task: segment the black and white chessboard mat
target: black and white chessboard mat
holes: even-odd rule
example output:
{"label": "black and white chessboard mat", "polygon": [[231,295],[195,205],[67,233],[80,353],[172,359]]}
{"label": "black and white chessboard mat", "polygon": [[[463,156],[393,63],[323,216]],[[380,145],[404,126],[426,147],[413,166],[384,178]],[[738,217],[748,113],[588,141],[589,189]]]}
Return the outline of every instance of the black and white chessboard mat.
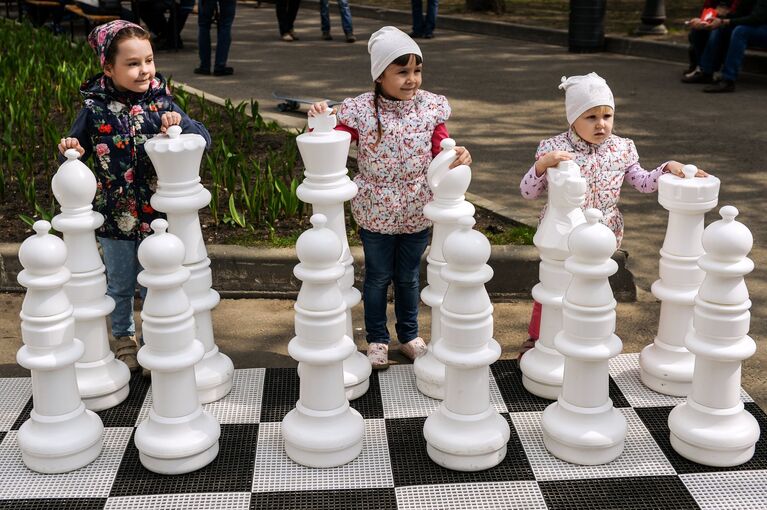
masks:
{"label": "black and white chessboard mat", "polygon": [[[152,401],[149,381],[135,374],[128,399],[118,407],[98,413],[106,426],[102,454],[91,465],[67,474],[41,475],[24,467],[15,434],[32,409],[30,378],[0,378],[0,507],[4,509],[109,509],[113,510],[204,509],[250,510],[263,509],[436,509],[457,510],[480,509],[717,509],[767,509],[767,441],[762,434],[752,461],[734,468],[712,468],[689,462],[671,450],[666,420],[671,408],[683,399],[661,396],[643,387],[638,376],[638,354],[623,354],[610,361],[610,393],[614,404],[627,417],[628,431],[623,454],[616,461],[603,466],[578,466],[555,459],[544,447],[540,425],[541,412],[551,402],[528,394],[521,384],[521,374],[515,361],[505,359],[492,365],[491,392],[493,405],[510,423],[512,432],[505,461],[490,470],[472,473],[453,472],[436,465],[428,458],[422,431],[424,420],[440,403],[418,393],[411,365],[398,365],[372,375],[369,393],[351,404],[365,417],[366,429],[362,453],[355,461],[334,469],[311,469],[295,464],[284,453],[279,423],[298,398],[298,379],[295,369],[237,369],[232,392],[225,399],[204,406],[223,424],[217,460],[199,471],[179,476],[157,475],[143,468],[133,441],[134,427],[145,418]],[[767,431],[767,415],[743,392],[746,409],[756,417],[763,431]]]}

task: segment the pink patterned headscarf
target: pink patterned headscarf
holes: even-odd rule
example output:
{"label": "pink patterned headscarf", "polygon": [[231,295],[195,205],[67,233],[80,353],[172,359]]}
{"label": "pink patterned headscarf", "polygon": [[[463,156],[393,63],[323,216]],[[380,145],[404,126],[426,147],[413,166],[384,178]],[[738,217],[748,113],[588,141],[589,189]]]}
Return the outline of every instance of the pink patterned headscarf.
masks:
{"label": "pink patterned headscarf", "polygon": [[88,43],[95,51],[99,59],[101,67],[105,66],[106,54],[115,36],[122,30],[129,27],[133,27],[138,29],[144,31],[142,27],[126,20],[115,20],[95,27],[88,36]]}

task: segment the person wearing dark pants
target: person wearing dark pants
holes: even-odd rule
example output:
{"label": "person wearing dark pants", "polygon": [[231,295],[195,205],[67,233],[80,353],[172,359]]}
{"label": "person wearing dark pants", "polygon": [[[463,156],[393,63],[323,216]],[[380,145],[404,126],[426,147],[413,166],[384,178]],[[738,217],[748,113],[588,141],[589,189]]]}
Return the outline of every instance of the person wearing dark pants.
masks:
{"label": "person wearing dark pants", "polygon": [[439,0],[427,0],[427,9],[425,17],[423,13],[423,0],[411,0],[412,16],[412,31],[409,35],[414,38],[424,38],[429,39],[433,37],[433,33],[436,25],[436,19],[438,10]]}
{"label": "person wearing dark pants", "polygon": [[[342,26],[345,36],[347,42],[352,43],[357,40],[353,33],[353,29],[351,12],[349,6],[349,0],[337,0],[341,18]],[[330,31],[331,29],[329,11],[329,0],[320,0],[320,7],[321,27],[323,40],[333,40]]]}
{"label": "person wearing dark pants", "polygon": [[300,4],[300,0],[275,0],[276,10],[281,40],[288,42],[291,42],[299,39],[294,32],[294,24]]}
{"label": "person wearing dark pants", "polygon": [[227,66],[228,55],[231,43],[231,29],[235,16],[236,0],[200,0],[198,16],[198,39],[200,66],[193,71],[198,74],[211,74],[211,44],[210,31],[216,8],[218,6],[217,42],[213,70],[213,75],[218,76],[232,75],[234,71],[232,67]]}

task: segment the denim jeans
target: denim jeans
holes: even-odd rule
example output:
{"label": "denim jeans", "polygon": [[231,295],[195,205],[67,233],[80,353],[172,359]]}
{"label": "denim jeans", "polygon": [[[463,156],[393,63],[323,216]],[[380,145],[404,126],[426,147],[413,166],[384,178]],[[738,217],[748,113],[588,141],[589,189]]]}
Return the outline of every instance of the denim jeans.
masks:
{"label": "denim jeans", "polygon": [[[342,27],[345,33],[353,33],[352,19],[348,0],[337,0],[341,17]],[[329,32],[331,28],[329,13],[329,0],[320,0],[320,6],[321,28],[322,32]]]}
{"label": "denim jeans", "polygon": [[[104,263],[106,267],[107,285],[107,295],[113,298],[115,302],[115,308],[111,314],[112,335],[115,337],[133,335],[135,334],[135,324],[133,314],[133,305],[138,273],[143,269],[138,261],[137,252],[140,241],[134,240],[122,240],[97,237],[102,249]],[[142,286],[140,290],[142,299],[146,297],[146,289]]]}
{"label": "denim jeans", "polygon": [[[767,46],[767,25],[751,26],[741,25],[734,28],[729,39],[729,46],[727,50],[721,70],[722,78],[729,81],[735,81],[740,71],[747,46]],[[706,60],[708,49],[708,44],[703,56],[701,63],[701,69],[705,72],[709,73],[716,71],[713,60],[710,62]],[[715,30],[711,35],[711,39],[717,38],[719,30]]]}
{"label": "denim jeans", "polygon": [[220,70],[226,67],[231,41],[231,29],[235,16],[236,0],[200,0],[198,12],[198,40],[200,64],[201,69],[210,69],[211,51],[211,44],[210,31],[216,6],[218,4],[217,43],[214,65],[214,70]]}
{"label": "denim jeans", "polygon": [[367,341],[371,343],[376,342],[389,344],[390,338],[386,323],[387,291],[390,283],[394,281],[394,300],[396,320],[395,328],[399,342],[403,344],[418,336],[418,312],[420,296],[420,261],[429,241],[430,229],[410,234],[384,234],[369,231],[361,228],[359,232],[363,247],[365,259],[365,276],[363,286],[364,314]]}
{"label": "denim jeans", "polygon": [[432,34],[435,29],[439,0],[427,0],[427,11],[424,18],[422,0],[411,0],[413,31],[416,35],[423,36]]}

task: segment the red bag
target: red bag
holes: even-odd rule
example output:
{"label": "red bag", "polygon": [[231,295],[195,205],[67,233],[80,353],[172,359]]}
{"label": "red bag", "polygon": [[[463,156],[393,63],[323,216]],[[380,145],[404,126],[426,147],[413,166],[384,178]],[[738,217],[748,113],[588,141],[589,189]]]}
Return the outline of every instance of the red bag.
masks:
{"label": "red bag", "polygon": [[715,8],[704,8],[701,12],[699,18],[704,22],[710,22],[717,17],[717,12]]}

